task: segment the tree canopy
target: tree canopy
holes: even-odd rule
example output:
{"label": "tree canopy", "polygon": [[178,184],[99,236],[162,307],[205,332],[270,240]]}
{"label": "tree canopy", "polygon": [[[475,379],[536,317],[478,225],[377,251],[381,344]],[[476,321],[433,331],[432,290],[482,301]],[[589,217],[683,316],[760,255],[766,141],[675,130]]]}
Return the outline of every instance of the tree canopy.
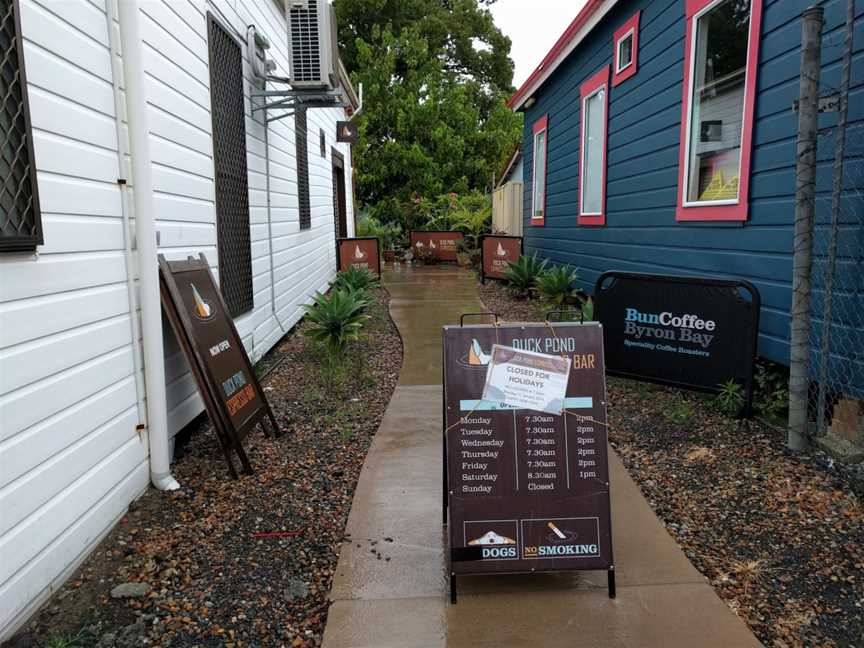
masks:
{"label": "tree canopy", "polygon": [[367,204],[434,196],[449,191],[461,193],[485,187],[521,138],[521,116],[511,112],[504,103],[512,91],[513,64],[509,58],[510,40],[497,29],[487,8],[488,0],[334,0],[343,60],[355,84],[364,83],[364,113],[358,118],[360,138],[356,153],[358,199]]}

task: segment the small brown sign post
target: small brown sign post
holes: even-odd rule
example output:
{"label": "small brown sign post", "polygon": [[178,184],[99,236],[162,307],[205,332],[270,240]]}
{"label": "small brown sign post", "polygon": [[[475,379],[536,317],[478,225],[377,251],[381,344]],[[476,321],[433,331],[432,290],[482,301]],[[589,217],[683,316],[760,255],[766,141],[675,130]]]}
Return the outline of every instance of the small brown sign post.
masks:
{"label": "small brown sign post", "polygon": [[375,237],[363,237],[359,238],[340,238],[337,245],[339,270],[344,271],[351,267],[368,270],[379,276],[381,275],[381,265],[379,253],[379,239]]}
{"label": "small brown sign post", "polygon": [[193,257],[180,261],[169,261],[159,254],[160,279],[162,303],[169,321],[193,371],[199,390],[217,434],[232,476],[238,477],[229,451],[234,450],[238,456],[245,473],[252,473],[252,468],[242,444],[253,427],[268,417],[275,435],[280,434],[278,425],[256,377],[250,361],[220,292],[217,287],[205,256],[201,254],[198,259]]}
{"label": "small brown sign post", "polygon": [[499,279],[504,279],[509,264],[517,261],[523,253],[523,238],[516,236],[494,235],[486,235],[481,238],[481,282],[485,283],[486,278]]}
{"label": "small brown sign post", "polygon": [[[455,604],[457,575],[517,573],[574,570],[607,570],[610,597],[616,596],[611,532],[610,489],[607,455],[606,400],[602,327],[596,323],[452,326],[444,327],[444,516],[448,526],[451,599]],[[514,349],[569,358],[570,364],[562,415],[557,415],[481,399],[493,348],[496,344]]]}
{"label": "small brown sign post", "polygon": [[458,242],[464,238],[463,232],[454,231],[411,231],[410,236],[411,247],[416,256],[418,249],[426,248],[428,250],[432,250],[435,258],[439,261],[457,261],[457,249]]}

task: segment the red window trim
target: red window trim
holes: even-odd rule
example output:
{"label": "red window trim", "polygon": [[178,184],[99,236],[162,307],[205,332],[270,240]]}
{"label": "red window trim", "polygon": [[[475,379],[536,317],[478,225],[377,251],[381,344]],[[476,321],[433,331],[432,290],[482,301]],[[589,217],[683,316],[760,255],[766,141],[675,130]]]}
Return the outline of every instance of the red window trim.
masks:
{"label": "red window trim", "polygon": [[541,226],[545,225],[546,206],[547,200],[548,172],[548,143],[549,139],[548,120],[548,113],[534,122],[532,129],[532,152],[536,144],[537,135],[541,132],[545,131],[544,145],[544,175],[542,216],[538,218],[534,216],[535,212],[535,204],[536,194],[534,181],[536,173],[536,150],[532,154],[531,199],[531,210],[529,222],[533,226]]}
{"label": "red window trim", "polygon": [[681,128],[680,132],[678,197],[676,208],[676,221],[746,221],[748,216],[750,169],[760,38],[763,0],[751,0],[751,10],[749,34],[742,133],[738,200],[735,204],[700,206],[685,206],[687,173],[686,162],[689,143],[688,136],[688,115],[691,92],[691,52],[693,44],[693,31],[695,16],[711,5],[723,0],[686,0],[686,30]]}
{"label": "red window trim", "polygon": [[[614,32],[613,45],[614,49],[613,53],[612,86],[615,87],[624,81],[635,75],[638,69],[638,54],[639,26],[641,11],[638,11]],[[632,43],[632,56],[631,63],[618,73],[619,42],[632,31],[633,36]]]}
{"label": "red window trim", "polygon": [[[577,221],[579,225],[605,225],[606,203],[606,166],[608,126],[609,81],[610,68],[608,64],[580,85],[580,123],[579,127],[580,133],[579,163],[578,167],[579,177],[578,185],[579,189],[578,217]],[[583,215],[582,210],[584,155],[585,149],[585,122],[584,115],[585,99],[592,95],[599,89],[605,86],[604,101],[604,125],[601,179],[602,177],[601,210],[599,214]]]}

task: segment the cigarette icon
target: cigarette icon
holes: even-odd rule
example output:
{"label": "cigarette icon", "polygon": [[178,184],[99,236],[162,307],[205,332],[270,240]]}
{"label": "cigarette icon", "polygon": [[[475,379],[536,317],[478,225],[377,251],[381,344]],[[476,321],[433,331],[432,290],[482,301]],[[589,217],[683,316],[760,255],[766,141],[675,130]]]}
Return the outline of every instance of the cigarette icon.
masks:
{"label": "cigarette icon", "polygon": [[548,522],[548,526],[561,540],[566,539],[566,535],[551,522]]}

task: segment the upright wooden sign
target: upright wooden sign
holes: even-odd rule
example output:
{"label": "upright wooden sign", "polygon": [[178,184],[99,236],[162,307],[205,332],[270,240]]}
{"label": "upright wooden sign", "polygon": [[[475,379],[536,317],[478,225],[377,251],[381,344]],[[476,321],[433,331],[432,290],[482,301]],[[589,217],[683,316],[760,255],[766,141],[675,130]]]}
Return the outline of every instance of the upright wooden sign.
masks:
{"label": "upright wooden sign", "polygon": [[242,443],[251,429],[265,418],[269,418],[275,434],[280,432],[274,416],[255,375],[247,354],[220,292],[217,287],[205,256],[201,254],[198,259],[191,257],[183,261],[168,261],[160,254],[159,260],[162,303],[176,336],[193,371],[199,389],[218,436],[232,475],[238,477],[229,450],[234,450],[240,459],[244,472],[251,473],[252,469]]}
{"label": "upright wooden sign", "polygon": [[435,258],[441,261],[457,261],[457,243],[464,238],[463,232],[454,231],[411,231],[410,236],[410,240],[411,246],[416,256],[418,248],[433,249]]}
{"label": "upright wooden sign", "polygon": [[517,261],[523,253],[523,238],[516,236],[494,235],[486,235],[481,238],[481,282],[485,283],[485,278],[504,279],[509,264]]}
{"label": "upright wooden sign", "polygon": [[381,266],[379,252],[379,239],[375,237],[362,237],[360,238],[339,238],[337,247],[338,253],[339,270],[344,271],[353,266],[359,269],[367,269],[379,276],[381,275]]}
{"label": "upright wooden sign", "polygon": [[[602,329],[599,324],[556,323],[552,325],[523,325],[444,327],[445,506],[449,513],[451,599],[455,602],[456,575],[574,570],[608,570],[609,594],[614,598],[614,580],[607,453],[606,400]],[[493,343],[552,355],[566,355],[572,360],[562,415],[519,409],[481,398]]]}

